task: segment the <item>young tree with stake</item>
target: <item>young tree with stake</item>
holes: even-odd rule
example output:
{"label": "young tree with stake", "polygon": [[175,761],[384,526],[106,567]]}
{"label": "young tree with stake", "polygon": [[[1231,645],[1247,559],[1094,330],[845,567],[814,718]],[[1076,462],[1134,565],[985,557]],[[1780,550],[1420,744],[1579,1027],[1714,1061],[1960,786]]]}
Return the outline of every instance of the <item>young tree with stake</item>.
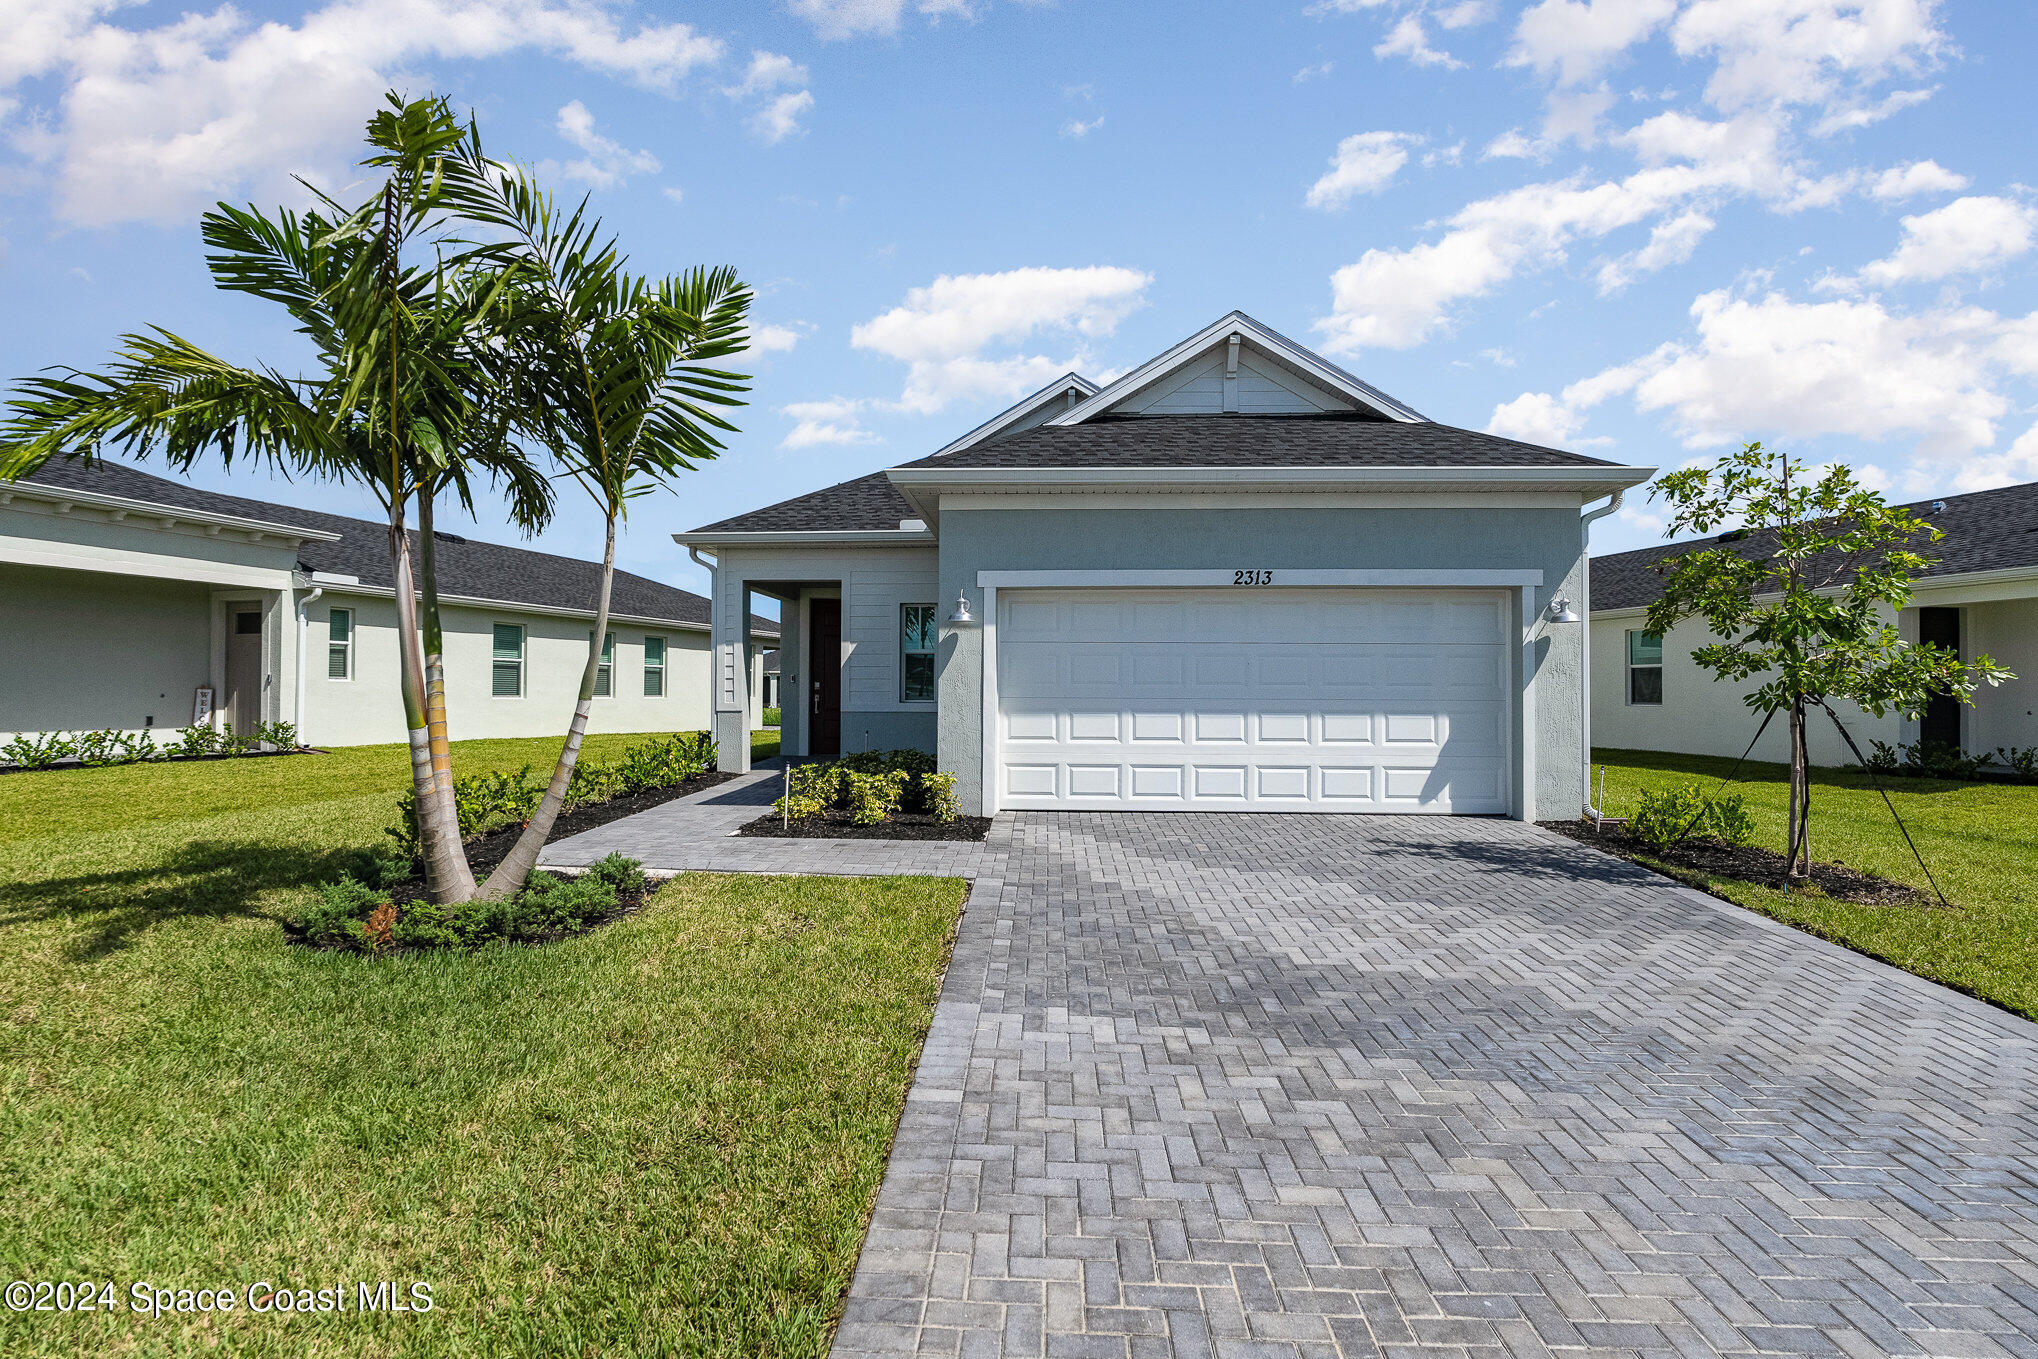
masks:
{"label": "young tree with stake", "polygon": [[1651,491],[1672,510],[1666,536],[1739,528],[1736,541],[1677,555],[1658,565],[1664,592],[1647,610],[1646,627],[1661,636],[1687,617],[1700,619],[1717,639],[1691,652],[1694,662],[1725,682],[1759,681],[1743,701],[1765,720],[1787,713],[1790,760],[1787,877],[1800,880],[1810,872],[1807,716],[1822,708],[1838,723],[1832,703],[1846,701],[1880,718],[1894,710],[1914,719],[1933,696],[1947,693],[1968,704],[1978,683],[1996,684],[2014,677],[1986,654],[1964,661],[1951,649],[1903,642],[1894,620],[1910,599],[1916,575],[1932,563],[1918,549],[1943,535],[1928,522],[1865,488],[1841,465],[1813,480],[1802,463],[1763,448],[1758,441],[1714,464],[1665,474]]}

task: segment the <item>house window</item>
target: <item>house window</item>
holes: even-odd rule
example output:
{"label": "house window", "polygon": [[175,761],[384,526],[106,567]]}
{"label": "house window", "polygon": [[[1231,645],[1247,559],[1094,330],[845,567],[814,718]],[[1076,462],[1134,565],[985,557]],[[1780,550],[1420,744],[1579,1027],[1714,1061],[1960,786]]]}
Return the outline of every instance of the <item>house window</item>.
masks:
{"label": "house window", "polygon": [[936,639],[935,606],[931,604],[907,604],[901,606],[900,669],[900,698],[902,702],[929,702],[935,699],[935,651]]}
{"label": "house window", "polygon": [[521,625],[496,623],[493,628],[492,696],[497,697],[522,697],[524,692],[525,631]]}
{"label": "house window", "polygon": [[1630,705],[1660,706],[1663,699],[1662,661],[1662,639],[1660,634],[1630,629],[1626,634],[1627,654],[1627,694]]}
{"label": "house window", "polygon": [[647,636],[644,640],[644,661],[643,692],[645,697],[662,697],[665,692],[665,659],[666,639],[661,636]]}
{"label": "house window", "polygon": [[328,679],[347,680],[353,678],[353,610],[345,608],[331,608],[329,614]]}
{"label": "house window", "polygon": [[[595,697],[610,697],[613,693],[613,678],[615,638],[613,632],[604,633],[600,659],[596,674]],[[593,633],[591,629],[589,635],[590,645],[593,640]]]}

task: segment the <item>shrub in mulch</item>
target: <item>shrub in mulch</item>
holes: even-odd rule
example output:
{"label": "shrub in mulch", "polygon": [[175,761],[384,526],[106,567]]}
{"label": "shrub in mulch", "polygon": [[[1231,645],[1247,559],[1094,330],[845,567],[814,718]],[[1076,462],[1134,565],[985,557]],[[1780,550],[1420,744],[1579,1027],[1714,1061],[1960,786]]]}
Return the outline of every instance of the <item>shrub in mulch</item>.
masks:
{"label": "shrub in mulch", "polygon": [[[1546,828],[1579,842],[1683,881],[1687,873],[1731,878],[1779,890],[1805,891],[1804,883],[1792,884],[1786,880],[1787,861],[1781,853],[1745,844],[1732,844],[1710,837],[1692,837],[1661,848],[1632,833],[1626,826],[1610,823],[1597,830],[1589,820],[1541,822]],[[1852,903],[1875,906],[1938,907],[1936,899],[1912,887],[1836,863],[1813,862],[1809,885],[1823,896]]]}
{"label": "shrub in mulch", "polygon": [[652,890],[639,862],[614,853],[573,877],[537,871],[520,892],[498,899],[441,904],[422,899],[413,880],[381,883],[374,880],[410,869],[401,859],[370,856],[358,876],[352,874],[318,888],[315,900],[293,922],[294,941],[316,948],[383,955],[447,948],[471,948],[495,942],[546,943],[586,932],[637,910]]}
{"label": "shrub in mulch", "polygon": [[775,811],[743,825],[736,834],[744,836],[793,838],[870,839],[964,842],[984,840],[991,824],[990,818],[959,816],[946,820],[924,813],[894,812],[876,823],[858,823],[851,811],[831,808],[791,819],[789,825],[782,822],[780,813]]}

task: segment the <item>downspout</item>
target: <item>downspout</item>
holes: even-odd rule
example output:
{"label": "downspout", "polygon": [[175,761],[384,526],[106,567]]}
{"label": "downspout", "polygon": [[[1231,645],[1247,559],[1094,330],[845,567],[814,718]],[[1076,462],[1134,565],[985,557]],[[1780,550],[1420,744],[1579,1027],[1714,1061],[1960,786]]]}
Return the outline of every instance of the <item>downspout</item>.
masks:
{"label": "downspout", "polygon": [[299,599],[296,610],[298,621],[296,654],[294,719],[298,728],[298,739],[300,744],[306,743],[307,737],[305,729],[306,665],[308,622],[308,607],[324,594],[322,587],[314,587]]}
{"label": "downspout", "polygon": [[1584,813],[1596,823],[1604,819],[1603,812],[1592,803],[1591,764],[1591,631],[1592,619],[1590,589],[1591,561],[1589,547],[1590,527],[1593,522],[1619,510],[1623,505],[1625,488],[1614,491],[1607,505],[1586,512],[1581,518],[1581,554],[1585,567],[1581,587],[1582,638],[1581,643],[1581,752],[1584,769]]}

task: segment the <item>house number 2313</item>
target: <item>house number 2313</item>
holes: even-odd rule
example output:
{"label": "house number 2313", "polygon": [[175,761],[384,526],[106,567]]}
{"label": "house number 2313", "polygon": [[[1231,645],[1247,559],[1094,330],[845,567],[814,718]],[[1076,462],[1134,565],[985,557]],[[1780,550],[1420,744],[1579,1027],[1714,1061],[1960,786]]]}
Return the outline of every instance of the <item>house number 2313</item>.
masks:
{"label": "house number 2313", "polygon": [[1234,570],[1233,586],[1263,586],[1273,584],[1274,573],[1269,570]]}

